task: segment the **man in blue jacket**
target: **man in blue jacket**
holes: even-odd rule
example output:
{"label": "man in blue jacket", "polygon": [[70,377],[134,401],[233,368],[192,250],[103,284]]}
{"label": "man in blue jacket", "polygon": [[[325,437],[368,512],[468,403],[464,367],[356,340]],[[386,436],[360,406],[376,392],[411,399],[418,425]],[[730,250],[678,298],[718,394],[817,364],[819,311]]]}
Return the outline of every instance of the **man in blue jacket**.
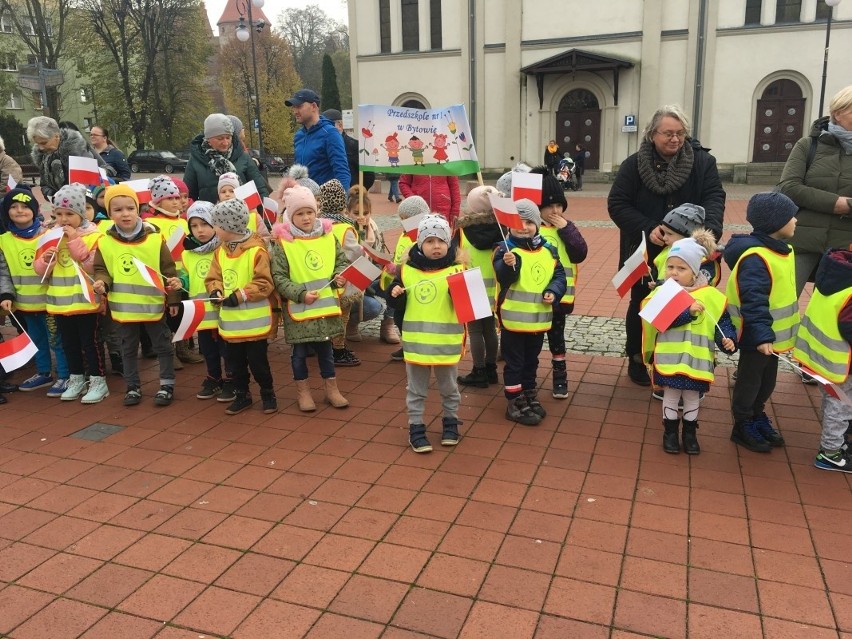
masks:
{"label": "man in blue jacket", "polygon": [[295,163],[307,166],[311,178],[320,185],[336,177],[342,185],[350,185],[351,177],[344,142],[334,123],[319,114],[320,95],[310,89],[301,89],[285,102],[286,106],[290,107],[297,123],[303,125],[295,132],[294,147]]}

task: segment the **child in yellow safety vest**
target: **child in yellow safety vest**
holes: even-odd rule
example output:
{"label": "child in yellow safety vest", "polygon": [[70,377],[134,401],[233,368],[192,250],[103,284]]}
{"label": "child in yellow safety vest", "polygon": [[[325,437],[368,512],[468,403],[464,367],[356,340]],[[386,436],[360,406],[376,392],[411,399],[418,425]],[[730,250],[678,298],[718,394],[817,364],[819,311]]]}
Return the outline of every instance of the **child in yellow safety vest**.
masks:
{"label": "child in yellow safety vest", "polygon": [[441,445],[454,447],[459,441],[458,409],[460,397],[457,381],[458,363],[463,355],[466,330],[457,320],[449,290],[447,277],[464,269],[461,252],[451,245],[451,232],[448,222],[440,215],[429,215],[422,219],[418,227],[417,243],[411,247],[390,288],[390,294],[395,304],[395,317],[402,319],[402,337],[408,385],[406,400],[409,425],[409,443],[416,453],[432,452],[432,447],[426,435],[425,406],[431,374],[434,370],[443,408]]}
{"label": "child in yellow safety vest", "polygon": [[[69,366],[70,375],[68,387],[59,399],[72,402],[80,398],[83,404],[98,403],[109,395],[102,352],[97,339],[101,319],[102,299],[90,291],[96,247],[102,235],[95,225],[85,218],[86,188],[79,184],[62,186],[53,197],[55,223],[64,229],[64,240],[59,247],[50,248],[34,261],[34,270],[48,282],[47,297],[47,311],[55,317]],[[89,375],[87,390],[86,371]]]}
{"label": "child in yellow safety vest", "polygon": [[233,199],[216,204],[212,212],[212,221],[221,244],[216,250],[205,280],[205,287],[210,297],[220,300],[218,327],[219,333],[226,343],[226,365],[233,374],[235,399],[224,412],[229,415],[235,415],[251,407],[253,402],[249,389],[249,368],[260,388],[263,413],[270,414],[277,412],[277,401],[267,354],[268,346],[267,338],[272,334],[275,320],[273,310],[277,305],[269,254],[261,237],[248,229],[249,210],[241,200]]}
{"label": "child in yellow safety vest", "polygon": [[501,328],[501,351],[504,361],[504,394],[507,400],[506,418],[517,423],[533,426],[538,425],[546,415],[546,411],[537,398],[536,375],[545,333],[551,329],[553,310],[565,293],[567,284],[564,269],[559,260],[557,248],[549,243],[540,235],[541,215],[537,205],[527,198],[515,201],[524,229],[512,228],[507,241],[500,244],[494,254],[493,260],[498,286],[497,310]]}
{"label": "child in yellow safety vest", "polygon": [[[227,172],[219,176],[218,183],[218,190],[219,202],[230,200],[236,198],[235,190],[240,186],[240,180],[238,174],[231,172]],[[269,241],[270,237],[270,232],[262,218],[257,211],[250,211],[248,229],[259,234],[265,241]]]}
{"label": "child in yellow safety vest", "polygon": [[100,295],[106,294],[112,318],[116,323],[122,346],[123,374],[127,388],[124,399],[124,406],[138,405],[141,401],[141,383],[139,375],[137,354],[141,331],[147,333],[159,363],[159,388],[154,397],[154,403],[159,406],[168,406],[173,402],[175,385],[174,354],[170,331],[166,322],[163,287],[166,291],[165,297],[169,303],[169,315],[177,316],[181,285],[174,262],[164,240],[154,227],[144,222],[140,217],[138,196],[133,189],[124,183],[108,187],[105,197],[106,207],[114,224],[99,241],[94,259],[94,291]]}
{"label": "child in yellow safety vest", "polygon": [[276,288],[285,302],[284,322],[286,342],[291,345],[291,362],[298,395],[298,409],[307,412],[317,410],[309,386],[307,360],[312,354],[316,354],[328,401],[334,408],[344,408],[350,404],[341,394],[337,385],[331,338],[342,329],[341,313],[338,292],[347,283],[340,274],[349,263],[332,231],[332,221],[317,218],[317,202],[307,187],[295,186],[284,192],[287,204],[284,221],[273,226],[273,234],[278,241],[272,247],[272,273]]}
{"label": "child in yellow safety vest", "polygon": [[[683,408],[682,443],[686,454],[700,454],[700,447],[697,436],[700,396],[709,390],[710,383],[714,380],[715,354],[714,343],[728,353],[736,352],[735,331],[726,307],[726,296],[708,283],[706,274],[702,270],[702,262],[717,249],[711,231],[696,230],[691,237],[674,242],[669,249],[665,267],[666,279],[672,279],[689,292],[695,301],[676,318],[666,331],[659,332],[643,318],[643,352],[645,363],[653,365],[653,380],[655,385],[663,388],[662,410],[664,431],[663,446],[665,452],[675,454],[680,452],[679,428],[680,422],[679,405]],[[656,287],[644,301],[644,305],[662,289]]]}
{"label": "child in yellow safety vest", "polygon": [[[692,236],[693,232],[704,229],[706,213],[704,207],[690,203],[684,203],[668,212],[659,226],[664,245],[658,255],[654,258],[652,268],[652,280],[649,287],[653,289],[658,281],[662,283],[666,278],[666,261],[670,247],[677,241]],[[710,286],[716,286],[720,280],[721,270],[721,251],[718,247],[702,261],[701,268]]]}

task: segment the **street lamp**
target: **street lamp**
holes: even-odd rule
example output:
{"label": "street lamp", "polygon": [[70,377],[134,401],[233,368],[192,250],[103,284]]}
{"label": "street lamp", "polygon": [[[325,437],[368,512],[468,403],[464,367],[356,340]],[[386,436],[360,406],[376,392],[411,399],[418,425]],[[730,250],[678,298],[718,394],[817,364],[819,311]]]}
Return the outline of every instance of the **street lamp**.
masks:
{"label": "street lamp", "polygon": [[831,27],[834,7],[840,4],[841,0],[824,0],[826,4],[830,8],[827,19],[823,66],[819,106],[819,117],[823,117],[823,112],[827,73],[829,50]]}
{"label": "street lamp", "polygon": [[240,14],[239,24],[236,29],[236,37],[241,42],[245,42],[251,39],[251,52],[253,67],[254,84],[256,98],[254,102],[255,108],[255,117],[257,125],[258,145],[261,161],[264,155],[262,135],[260,99],[260,89],[258,79],[255,39],[246,25],[246,21],[242,14],[247,13],[248,23],[255,32],[260,33],[267,24],[262,20],[254,21],[252,17],[252,6],[260,9],[265,4],[265,0],[251,0],[247,3],[243,0],[237,2],[237,8]]}

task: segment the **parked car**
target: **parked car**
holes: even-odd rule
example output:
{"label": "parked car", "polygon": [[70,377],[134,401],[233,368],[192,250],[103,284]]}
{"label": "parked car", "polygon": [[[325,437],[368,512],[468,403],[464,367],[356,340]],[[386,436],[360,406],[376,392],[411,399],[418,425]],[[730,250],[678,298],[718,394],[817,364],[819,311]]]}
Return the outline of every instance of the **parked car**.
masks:
{"label": "parked car", "polygon": [[136,150],[131,153],[128,158],[128,163],[133,173],[142,172],[163,172],[168,174],[177,170],[182,172],[186,168],[188,161],[180,158],[171,151],[159,150]]}
{"label": "parked car", "polygon": [[190,150],[181,150],[179,151],[174,151],[174,154],[179,158],[184,160],[188,162],[190,158],[191,152]]}

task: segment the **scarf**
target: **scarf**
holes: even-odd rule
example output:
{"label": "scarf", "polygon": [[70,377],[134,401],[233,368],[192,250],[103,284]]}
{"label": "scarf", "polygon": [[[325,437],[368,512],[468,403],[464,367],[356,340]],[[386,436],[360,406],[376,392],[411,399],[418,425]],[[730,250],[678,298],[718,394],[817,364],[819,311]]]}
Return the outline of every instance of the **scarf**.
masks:
{"label": "scarf", "polygon": [[341,223],[348,224],[357,229],[356,222],[347,216],[339,213],[322,213],[319,217],[331,220],[334,223]]}
{"label": "scarf", "polygon": [[289,230],[294,238],[308,238],[321,237],[324,233],[324,231],[321,219],[317,218],[312,229],[306,232],[298,228],[291,222],[289,225]]}
{"label": "scarf", "polygon": [[207,158],[208,164],[214,175],[218,177],[225,173],[231,172],[236,174],[236,168],[229,158],[233,149],[230,149],[224,154],[211,147],[205,138],[201,144],[201,149]]}
{"label": "scarf", "polygon": [[139,235],[143,228],[143,222],[141,218],[137,218],[136,224],[132,230],[128,232],[123,231],[117,224],[113,227],[118,235],[122,238],[129,241],[133,239]]}
{"label": "scarf", "polygon": [[664,161],[656,152],[653,143],[644,140],[641,144],[637,154],[639,176],[645,187],[655,194],[662,195],[673,193],[683,186],[691,174],[694,161],[694,151],[689,140],[686,141],[676,155],[668,162]]}
{"label": "scarf", "polygon": [[414,244],[411,248],[408,255],[408,264],[417,269],[423,271],[431,271],[444,269],[452,265],[456,262],[456,248],[451,245],[448,249],[447,254],[442,258],[434,259],[426,257],[418,245]]}
{"label": "scarf", "polygon": [[510,234],[508,235],[507,244],[508,249],[515,247],[528,250],[534,250],[545,243],[544,238],[538,233],[532,237],[528,238],[517,237]]}
{"label": "scarf", "polygon": [[841,145],[846,155],[852,155],[852,131],[848,131],[840,125],[829,121],[827,131],[836,138]]}
{"label": "scarf", "polygon": [[38,235],[42,228],[41,220],[36,215],[29,227],[20,228],[10,221],[8,225],[8,231],[18,237],[25,239],[30,239]]}
{"label": "scarf", "polygon": [[248,229],[245,234],[241,239],[234,241],[226,242],[225,246],[229,254],[234,253],[239,245],[249,239],[253,233]]}
{"label": "scarf", "polygon": [[559,148],[558,145],[548,145],[547,147],[547,151],[552,154],[553,154],[557,153]]}
{"label": "scarf", "polygon": [[212,252],[219,247],[220,243],[218,236],[214,234],[212,238],[205,243],[200,243],[199,240],[190,234],[184,242],[184,249],[188,248],[193,253],[202,255]]}

